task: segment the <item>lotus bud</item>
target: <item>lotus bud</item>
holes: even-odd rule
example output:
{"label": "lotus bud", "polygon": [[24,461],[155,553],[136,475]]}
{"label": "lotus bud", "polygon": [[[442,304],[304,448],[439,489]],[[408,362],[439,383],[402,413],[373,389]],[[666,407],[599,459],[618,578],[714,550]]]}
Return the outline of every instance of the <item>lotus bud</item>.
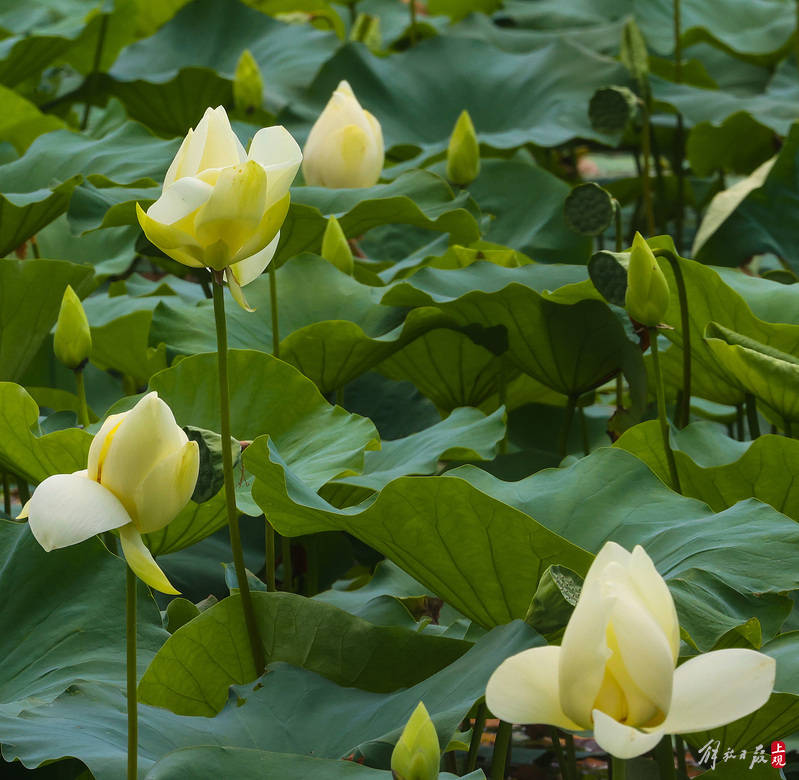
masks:
{"label": "lotus bud", "polygon": [[470,184],[479,175],[480,167],[480,156],[479,145],[474,126],[468,112],[463,109],[456,123],[448,145],[446,175],[451,182],[463,186]]}
{"label": "lotus bud", "polygon": [[329,217],[323,237],[321,252],[322,257],[345,273],[351,276],[354,271],[354,262],[353,255],[344,233],[338,221],[334,215]]}
{"label": "lotus bud", "polygon": [[263,82],[259,66],[249,50],[245,48],[239,59],[235,71],[233,84],[234,102],[236,108],[250,114],[254,110],[262,108],[263,102]]}
{"label": "lotus bud", "polygon": [[435,728],[423,703],[419,702],[417,707],[407,722],[400,738],[396,744],[391,759],[391,768],[395,780],[436,780],[439,776],[440,754],[440,746]]}
{"label": "lotus bud", "polygon": [[652,251],[642,236],[636,232],[629,260],[627,288],[625,298],[625,307],[631,318],[644,325],[652,327],[658,325],[665,315],[669,302],[669,290],[667,281]]}
{"label": "lotus bud", "polygon": [[73,370],[77,370],[82,367],[89,358],[92,350],[92,339],[89,324],[81,302],[71,286],[68,284],[64,292],[55,329],[54,340],[54,349],[57,359],[64,365]]}

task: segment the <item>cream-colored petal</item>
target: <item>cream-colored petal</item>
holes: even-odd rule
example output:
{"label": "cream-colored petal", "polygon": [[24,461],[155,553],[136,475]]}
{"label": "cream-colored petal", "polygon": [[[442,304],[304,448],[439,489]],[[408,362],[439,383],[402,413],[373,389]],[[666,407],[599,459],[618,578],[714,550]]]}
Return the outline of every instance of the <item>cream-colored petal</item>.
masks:
{"label": "cream-colored petal", "polygon": [[[267,185],[267,175],[263,168],[253,160],[240,165],[232,166],[221,171],[210,198],[198,211],[194,221],[194,232],[200,243],[206,248],[222,241],[227,247],[232,257],[257,231],[267,209],[266,197]],[[222,269],[212,264],[218,271]]]}
{"label": "cream-colored petal", "polygon": [[187,441],[183,447],[159,461],[140,484],[133,497],[137,508],[136,526],[141,533],[150,533],[158,530],[170,523],[188,503],[195,488],[199,470],[199,447],[196,441]]}
{"label": "cream-colored petal", "polygon": [[194,131],[190,128],[177,153],[169,167],[165,176],[162,190],[166,189],[185,174],[182,172],[184,159],[188,148],[193,136]]}
{"label": "cream-colored petal", "polygon": [[678,657],[680,641],[679,623],[673,599],[665,581],[657,571],[651,559],[639,544],[633,550],[628,568],[631,579],[642,601],[653,618],[661,627],[670,645],[673,660],[675,665]]}
{"label": "cream-colored petal", "polygon": [[163,593],[171,595],[178,595],[179,591],[174,588],[164,573],[157,564],[145,544],[139,532],[132,523],[121,528],[119,532],[122,550],[128,564],[137,577],[151,587]]}
{"label": "cream-colored petal", "polygon": [[246,311],[251,312],[256,310],[251,306],[249,304],[232,270],[232,266],[225,269],[225,278],[227,281],[232,296],[237,304]]}
{"label": "cream-colored petal", "polygon": [[594,710],[593,714],[594,722],[594,738],[601,748],[617,758],[628,759],[642,755],[656,746],[666,732],[663,728],[656,729],[644,732],[618,722],[599,710]]}
{"label": "cream-colored petal", "polygon": [[511,723],[549,724],[568,729],[579,730],[590,727],[588,723],[580,725],[571,720],[561,709],[558,690],[558,670],[560,647],[549,646],[529,649],[505,659],[489,679],[486,690],[486,704],[495,716]]}
{"label": "cream-colored petal", "polygon": [[155,392],[151,392],[140,400],[124,417],[114,435],[105,457],[101,457],[98,469],[100,483],[114,493],[125,506],[134,521],[138,521],[134,496],[139,486],[157,463],[183,447],[189,438],[176,423],[170,407],[160,399]]}
{"label": "cream-colored petal", "polygon": [[279,243],[280,235],[279,231],[271,242],[259,252],[245,259],[231,265],[230,269],[241,287],[245,286],[258,277],[268,265],[273,258]]}
{"label": "cream-colored petal", "polygon": [[206,202],[211,195],[213,188],[202,180],[192,177],[184,177],[165,189],[160,197],[147,210],[147,216],[163,225],[169,226],[173,225],[196,210]]}
{"label": "cream-colored petal", "polygon": [[98,473],[98,465],[101,453],[107,452],[106,441],[109,435],[121,422],[127,412],[117,414],[109,415],[103,423],[100,429],[94,437],[90,446],[88,457],[87,475],[89,479],[97,481]]}
{"label": "cream-colored petal", "polygon": [[267,172],[267,200],[274,203],[286,195],[302,161],[302,153],[298,144],[291,134],[282,126],[274,126],[263,128],[256,133],[251,143],[249,151],[249,158],[259,163]]}
{"label": "cream-colored petal", "polygon": [[131,518],[119,500],[109,491],[96,482],[87,478],[84,471],[71,474],[61,474],[48,477],[36,488],[28,506],[28,522],[33,535],[46,551],[79,543],[94,535],[130,524]]}
{"label": "cream-colored petal", "polygon": [[724,725],[749,714],[765,704],[773,689],[776,670],[775,660],[757,651],[746,649],[723,649],[696,656],[678,667],[674,675],[674,687],[671,707],[662,728],[669,733],[687,733],[712,729]]}

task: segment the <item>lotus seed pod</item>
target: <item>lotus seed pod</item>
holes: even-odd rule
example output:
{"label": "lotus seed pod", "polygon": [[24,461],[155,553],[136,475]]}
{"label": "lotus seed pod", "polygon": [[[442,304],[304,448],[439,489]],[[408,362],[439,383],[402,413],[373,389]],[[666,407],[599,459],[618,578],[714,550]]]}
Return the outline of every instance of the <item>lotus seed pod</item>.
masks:
{"label": "lotus seed pod", "polygon": [[669,301],[669,290],[667,281],[652,251],[640,233],[636,233],[633,243],[628,270],[628,282],[625,300],[625,307],[632,318],[642,324],[652,327],[660,323],[665,315]]}
{"label": "lotus seed pod", "polygon": [[609,86],[597,90],[592,97],[589,106],[589,119],[594,130],[609,135],[615,135],[623,132],[628,124],[637,112],[638,100],[634,93],[626,87],[616,86]]}
{"label": "lotus seed pod", "polygon": [[344,233],[338,221],[335,216],[331,216],[328,220],[322,241],[321,255],[326,260],[348,275],[352,276],[354,271],[354,261],[351,249]]}
{"label": "lotus seed pod", "polygon": [[480,158],[479,145],[474,126],[468,112],[463,109],[456,123],[448,146],[446,175],[451,182],[463,186],[470,184],[479,175],[480,167]]}
{"label": "lotus seed pod", "polygon": [[72,370],[80,368],[90,357],[92,349],[92,339],[88,321],[80,300],[71,286],[67,285],[62,300],[56,325],[54,339],[54,351],[58,360]]}
{"label": "lotus seed pod", "polygon": [[392,753],[391,767],[395,780],[435,780],[439,777],[440,748],[435,728],[423,703],[419,702],[417,707],[409,719]]}
{"label": "lotus seed pod", "polygon": [[233,88],[235,108],[248,112],[262,108],[263,103],[263,81],[259,67],[249,49],[245,49],[239,58],[234,75]]}
{"label": "lotus seed pod", "polygon": [[589,236],[595,236],[604,232],[611,223],[614,213],[613,197],[605,190],[595,183],[584,183],[575,187],[567,197],[564,204],[564,216],[569,227],[578,234]]}

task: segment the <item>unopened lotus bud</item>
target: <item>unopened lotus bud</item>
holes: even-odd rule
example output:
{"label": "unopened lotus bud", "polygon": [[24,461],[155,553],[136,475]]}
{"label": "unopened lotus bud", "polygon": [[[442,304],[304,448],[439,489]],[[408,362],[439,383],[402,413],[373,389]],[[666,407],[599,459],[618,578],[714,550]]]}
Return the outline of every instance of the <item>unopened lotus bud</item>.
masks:
{"label": "unopened lotus bud", "polygon": [[477,178],[480,170],[480,158],[479,145],[474,126],[468,112],[463,109],[456,123],[450,140],[447,152],[447,178],[452,182],[459,185],[467,185]]}
{"label": "unopened lotus bud", "polygon": [[263,81],[259,67],[250,51],[246,49],[242,52],[236,67],[233,84],[234,102],[237,109],[247,112],[262,108],[263,100]]}
{"label": "unopened lotus bud", "polygon": [[71,286],[67,285],[64,293],[56,325],[54,339],[54,351],[58,360],[72,370],[80,368],[90,357],[92,349],[92,339],[88,321],[80,300]]}
{"label": "unopened lotus bud", "polygon": [[424,705],[421,701],[408,721],[399,740],[396,745],[392,754],[391,767],[395,780],[435,780],[439,777],[440,747],[435,728]]}
{"label": "unopened lotus bud", "polygon": [[323,236],[321,252],[322,257],[343,272],[351,276],[354,271],[354,262],[353,255],[345,235],[338,221],[335,216],[331,216],[328,220],[326,228]]}
{"label": "unopened lotus bud", "polygon": [[636,233],[633,243],[628,270],[628,280],[625,298],[625,307],[632,318],[643,325],[654,326],[660,323],[665,315],[669,302],[669,290],[667,281],[652,251],[640,233]]}

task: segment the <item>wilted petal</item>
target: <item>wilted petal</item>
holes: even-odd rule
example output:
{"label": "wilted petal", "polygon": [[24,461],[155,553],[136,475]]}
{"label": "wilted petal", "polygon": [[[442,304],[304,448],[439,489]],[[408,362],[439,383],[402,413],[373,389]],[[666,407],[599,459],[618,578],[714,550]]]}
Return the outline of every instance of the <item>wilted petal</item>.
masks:
{"label": "wilted petal", "polygon": [[510,723],[554,725],[564,729],[581,730],[587,725],[581,726],[570,719],[561,708],[558,689],[558,667],[560,655],[560,647],[548,646],[529,649],[506,659],[494,672],[488,682],[486,690],[486,704],[494,715]]}
{"label": "wilted petal", "polygon": [[141,533],[150,533],[162,528],[174,519],[189,501],[196,485],[199,469],[199,447],[196,441],[187,441],[183,447],[159,461],[140,484],[134,496],[137,512],[135,524]]}
{"label": "wilted petal", "polygon": [[120,501],[108,490],[86,476],[86,471],[69,474],[61,474],[48,477],[36,489],[27,506],[28,520],[31,531],[38,542],[47,551],[79,543],[94,535],[130,524],[131,518]]}
{"label": "wilted petal", "polygon": [[747,715],[762,706],[768,700],[774,685],[776,669],[776,661],[765,654],[749,649],[723,649],[696,656],[678,667],[674,675],[674,686],[671,707],[665,722],[661,726],[669,733],[687,733],[712,729],[724,725]]}
{"label": "wilted petal", "polygon": [[140,533],[132,523],[120,529],[120,536],[122,551],[128,564],[137,577],[151,587],[165,594],[178,595],[179,591],[174,588],[158,565],[145,545]]}
{"label": "wilted petal", "polygon": [[617,758],[628,759],[642,755],[656,746],[666,732],[662,727],[651,731],[644,732],[618,722],[599,710],[593,710],[594,724],[594,738],[601,748]]}

